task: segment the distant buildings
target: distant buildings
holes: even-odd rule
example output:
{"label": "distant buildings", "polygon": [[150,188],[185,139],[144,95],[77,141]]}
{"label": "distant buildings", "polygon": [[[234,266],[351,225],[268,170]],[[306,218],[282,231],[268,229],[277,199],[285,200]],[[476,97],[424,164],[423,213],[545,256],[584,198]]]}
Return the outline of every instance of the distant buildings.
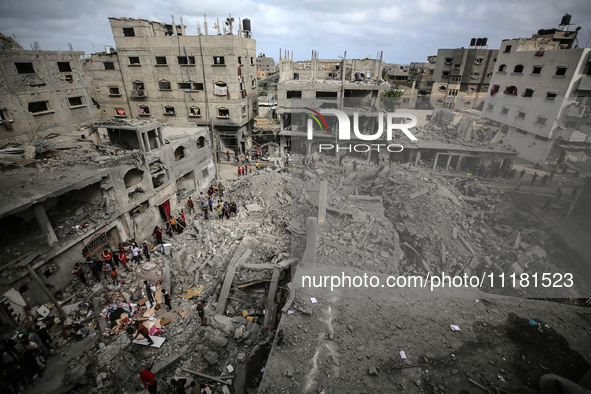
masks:
{"label": "distant buildings", "polygon": [[259,54],[256,59],[257,71],[257,76],[259,79],[266,78],[270,74],[277,71],[277,68],[274,62],[274,59],[270,57],[266,57],[265,54]]}
{"label": "distant buildings", "polygon": [[472,46],[468,48],[452,49],[439,49],[436,58],[431,95],[431,103],[433,107],[438,108],[461,110],[481,107],[484,102],[497,58],[498,50],[486,49],[486,41],[480,41],[478,45],[471,42]]}
{"label": "distant buildings", "polygon": [[[120,18],[109,18],[117,49],[108,48],[104,53],[92,54],[86,66],[95,83],[93,96],[101,106],[100,119],[125,118],[154,119],[166,124],[175,126],[198,125],[212,125],[219,149],[248,148],[249,142],[248,134],[258,111],[256,61],[256,42],[251,37],[249,20],[244,20],[244,31],[239,25],[237,31],[218,31],[219,35],[187,35],[185,25],[167,24],[140,19]],[[204,28],[207,34],[207,21]]]}
{"label": "distant buildings", "polygon": [[549,29],[540,31],[530,38],[511,39],[502,41],[497,63],[483,110],[482,115],[503,125],[503,130],[506,134],[502,141],[518,150],[521,157],[533,162],[563,162],[567,156],[576,157],[580,160],[586,160],[591,147],[591,62],[591,49],[576,48],[575,43],[577,31]]}

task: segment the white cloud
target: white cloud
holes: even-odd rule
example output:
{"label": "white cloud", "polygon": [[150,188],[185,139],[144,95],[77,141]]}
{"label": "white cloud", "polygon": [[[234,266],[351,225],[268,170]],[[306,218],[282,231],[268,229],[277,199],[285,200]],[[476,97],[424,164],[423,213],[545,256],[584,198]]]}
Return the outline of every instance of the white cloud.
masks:
{"label": "white cloud", "polygon": [[188,34],[196,34],[197,20],[202,25],[205,12],[211,27],[218,17],[222,23],[230,12],[235,19],[248,17],[252,21],[253,36],[257,41],[258,51],[277,58],[279,48],[293,50],[296,60],[309,59],[312,48],[319,51],[321,57],[335,58],[347,50],[347,57],[361,57],[384,50],[384,60],[400,63],[415,61],[425,61],[427,56],[437,53],[437,49],[467,46],[471,37],[488,37],[490,48],[498,48],[502,39],[529,36],[542,28],[556,27],[565,12],[573,14],[573,22],[584,26],[579,35],[579,44],[584,45],[589,35],[589,27],[582,24],[591,19],[591,8],[586,0],[539,0],[535,2],[523,0],[401,0],[394,3],[381,0],[352,1],[344,0],[240,0],[205,0],[198,2],[191,0],[179,0],[172,2],[161,0],[146,0],[142,2],[123,2],[116,0],[80,0],[73,2],[62,0],[21,0],[0,2],[0,24],[3,34],[14,36],[26,48],[35,41],[39,41],[43,50],[67,49],[67,43],[72,43],[75,49],[90,53],[102,50],[103,45],[114,45],[108,17],[128,17],[170,22],[170,15],[174,14],[177,24],[182,16]]}

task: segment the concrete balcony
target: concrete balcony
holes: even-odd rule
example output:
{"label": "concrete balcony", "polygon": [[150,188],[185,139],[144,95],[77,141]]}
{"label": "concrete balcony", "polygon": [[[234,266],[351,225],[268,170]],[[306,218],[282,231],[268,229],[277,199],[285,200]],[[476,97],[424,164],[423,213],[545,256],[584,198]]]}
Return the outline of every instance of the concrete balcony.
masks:
{"label": "concrete balcony", "polygon": [[583,76],[580,81],[579,83],[578,90],[583,90],[590,91],[591,89],[591,77],[587,76]]}

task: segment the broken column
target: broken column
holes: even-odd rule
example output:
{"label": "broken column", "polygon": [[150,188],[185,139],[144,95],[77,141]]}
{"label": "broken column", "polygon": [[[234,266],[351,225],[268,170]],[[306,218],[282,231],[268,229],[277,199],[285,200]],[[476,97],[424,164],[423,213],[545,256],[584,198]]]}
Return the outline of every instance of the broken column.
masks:
{"label": "broken column", "polygon": [[328,181],[321,181],[320,186],[319,198],[318,215],[318,225],[322,225],[325,223],[326,217],[327,197]]}
{"label": "broken column", "polygon": [[45,235],[47,240],[48,245],[52,245],[58,242],[58,239],[54,231],[47,215],[45,209],[42,204],[37,204],[33,206],[33,211],[38,224],[41,229]]}

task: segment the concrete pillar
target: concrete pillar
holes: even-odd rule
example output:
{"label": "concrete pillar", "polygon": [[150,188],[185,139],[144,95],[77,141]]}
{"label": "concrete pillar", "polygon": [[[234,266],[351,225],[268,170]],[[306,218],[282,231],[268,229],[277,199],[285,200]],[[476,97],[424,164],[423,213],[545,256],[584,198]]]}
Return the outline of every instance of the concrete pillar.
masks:
{"label": "concrete pillar", "polygon": [[136,137],[138,140],[140,144],[140,149],[145,152],[147,152],[146,147],[146,146],[143,139],[142,134],[140,131],[136,130]]}
{"label": "concrete pillar", "polygon": [[456,165],[456,170],[458,170],[458,172],[461,168],[461,164],[463,156],[464,155],[458,155],[458,161]]}
{"label": "concrete pillar", "polygon": [[319,199],[318,216],[318,225],[322,226],[325,222],[326,218],[327,196],[328,182],[325,180],[320,183]]}
{"label": "concrete pillar", "polygon": [[433,170],[435,170],[437,166],[438,160],[440,153],[436,153],[433,166]]}
{"label": "concrete pillar", "polygon": [[37,204],[33,206],[33,211],[38,224],[42,231],[45,235],[47,240],[48,245],[52,245],[58,242],[58,239],[52,227],[48,217],[44,208],[42,204]]}
{"label": "concrete pillar", "polygon": [[448,158],[445,169],[447,170],[449,167],[452,159],[452,155],[450,154],[449,153]]}
{"label": "concrete pillar", "polygon": [[117,220],[115,226],[117,231],[119,235],[120,240],[123,241],[131,238],[126,228],[121,222],[120,220]]}
{"label": "concrete pillar", "polygon": [[33,280],[38,283],[42,290],[53,304],[56,308],[61,316],[65,319],[69,316],[66,313],[41,280],[33,268],[27,263],[26,268]]}
{"label": "concrete pillar", "polygon": [[158,127],[155,131],[156,135],[156,139],[155,137],[157,148],[159,148],[163,146],[162,136],[161,133],[161,129],[159,128]]}
{"label": "concrete pillar", "polygon": [[421,152],[418,150],[417,149],[415,160],[414,166],[416,167],[417,166],[421,156]]}
{"label": "concrete pillar", "polygon": [[141,133],[144,140],[144,143],[147,149],[147,152],[151,151],[152,147],[151,147],[149,142],[148,133],[146,132],[142,132],[144,133]]}

